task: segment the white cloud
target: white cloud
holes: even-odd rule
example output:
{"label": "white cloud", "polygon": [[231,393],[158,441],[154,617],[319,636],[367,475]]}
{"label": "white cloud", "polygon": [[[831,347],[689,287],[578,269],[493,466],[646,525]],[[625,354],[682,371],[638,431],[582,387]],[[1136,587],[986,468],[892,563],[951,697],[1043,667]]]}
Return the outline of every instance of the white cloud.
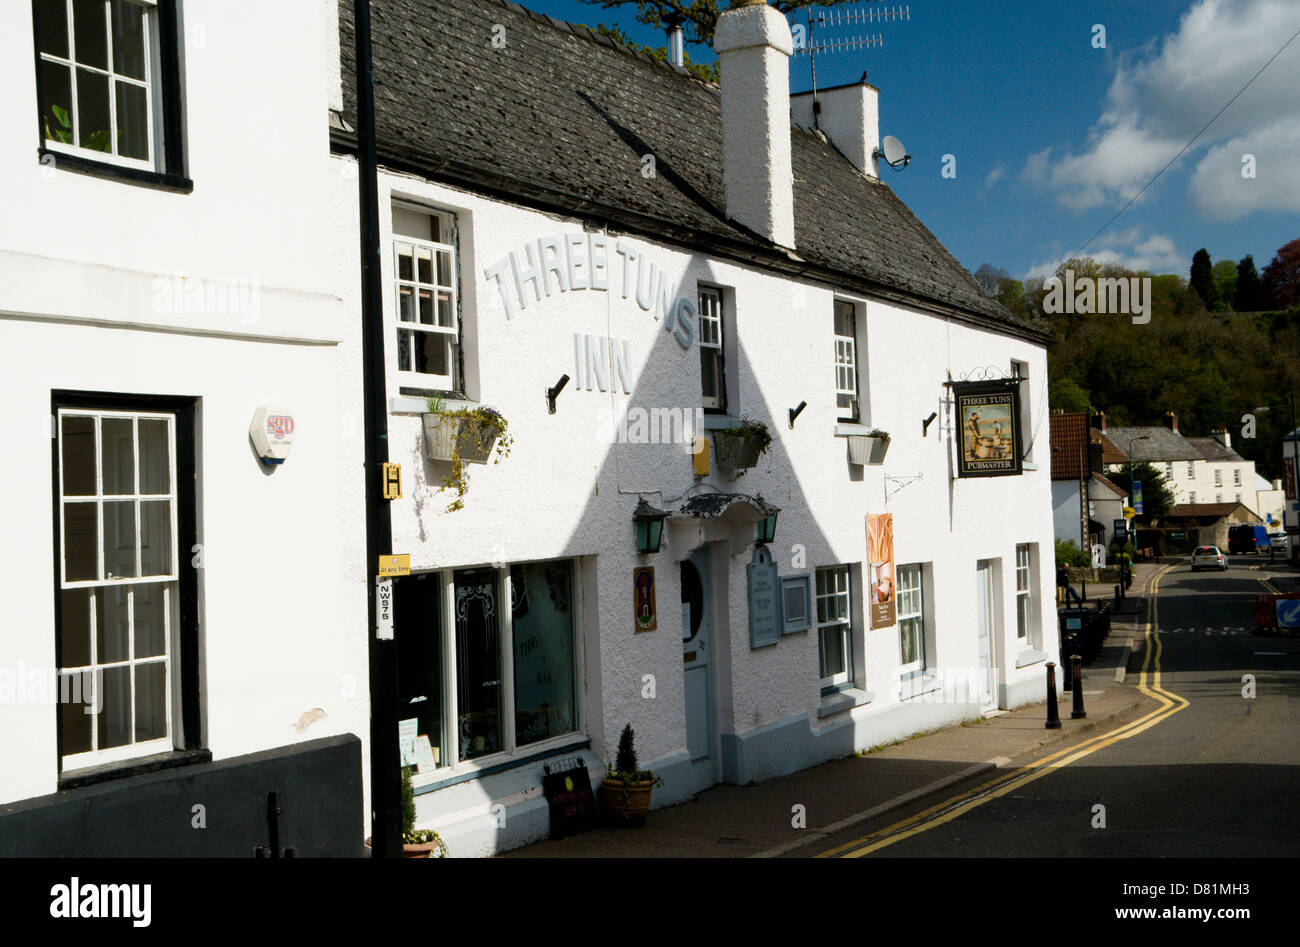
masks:
{"label": "white cloud", "polygon": [[[1087,250],[1083,255],[1101,263],[1113,263],[1138,271],[1184,274],[1190,269],[1190,258],[1179,253],[1172,239],[1162,234],[1143,235],[1141,228],[1136,226],[1127,230],[1114,233],[1099,239],[1100,248]],[[1074,254],[1067,254],[1033,265],[1023,279],[1027,286],[1038,284],[1055,273],[1058,267]]]}
{"label": "white cloud", "polygon": [[1000,162],[991,169],[986,178],[983,188],[983,192],[987,194],[992,188],[997,183],[1005,176],[1005,169],[1002,163]]}
{"label": "white cloud", "polygon": [[[1055,191],[1060,204],[1078,210],[1124,203],[1180,152],[1182,148],[1300,26],[1300,5],[1293,0],[1200,0],[1181,19],[1177,32],[1121,58],[1102,112],[1090,130],[1083,151],[1047,149],[1028,156],[1021,177]],[[1205,212],[1227,217],[1226,194],[1213,183],[1235,138],[1263,139],[1279,148],[1292,141],[1284,132],[1300,123],[1300,104],[1295,77],[1300,71],[1300,41],[1296,41],[1274,61],[1193,146],[1184,160],[1198,160],[1190,193]],[[1250,210],[1261,207],[1289,181],[1274,177],[1265,196],[1256,191],[1246,198]],[[1290,191],[1283,196],[1294,202],[1300,192]]]}
{"label": "white cloud", "polygon": [[[1207,215],[1218,220],[1235,220],[1255,211],[1268,210],[1300,212],[1300,116],[1283,119],[1255,132],[1235,138],[1211,149],[1197,166],[1189,183],[1189,192],[1196,204]],[[1249,154],[1255,158],[1255,178],[1243,178],[1243,156]]]}

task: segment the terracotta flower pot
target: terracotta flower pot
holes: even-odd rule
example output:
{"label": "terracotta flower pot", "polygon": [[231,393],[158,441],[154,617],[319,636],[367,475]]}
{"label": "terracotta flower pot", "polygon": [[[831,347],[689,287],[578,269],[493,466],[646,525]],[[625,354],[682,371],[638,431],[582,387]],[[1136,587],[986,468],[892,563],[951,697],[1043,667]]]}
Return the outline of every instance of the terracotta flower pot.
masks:
{"label": "terracotta flower pot", "polygon": [[620,826],[639,826],[643,824],[650,807],[654,780],[625,781],[606,776],[602,781],[601,791],[605,809],[613,825]]}

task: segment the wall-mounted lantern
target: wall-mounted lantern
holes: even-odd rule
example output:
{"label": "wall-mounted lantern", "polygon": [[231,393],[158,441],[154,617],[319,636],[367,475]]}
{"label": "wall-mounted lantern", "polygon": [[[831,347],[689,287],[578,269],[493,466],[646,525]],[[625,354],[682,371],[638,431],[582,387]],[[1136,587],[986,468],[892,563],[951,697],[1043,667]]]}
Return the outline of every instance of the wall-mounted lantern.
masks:
{"label": "wall-mounted lantern", "polygon": [[664,521],[670,516],[667,512],[651,506],[642,498],[634,511],[634,521],[638,554],[652,554],[660,551]]}
{"label": "wall-mounted lantern", "polygon": [[756,528],[756,545],[764,545],[773,542],[776,530],[777,516],[776,512],[769,515],[758,520]]}

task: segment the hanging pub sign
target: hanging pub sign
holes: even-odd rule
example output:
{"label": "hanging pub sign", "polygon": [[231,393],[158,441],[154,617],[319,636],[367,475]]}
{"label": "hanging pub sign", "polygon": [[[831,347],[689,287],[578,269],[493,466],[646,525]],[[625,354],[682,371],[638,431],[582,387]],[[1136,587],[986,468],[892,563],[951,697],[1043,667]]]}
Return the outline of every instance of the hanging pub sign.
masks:
{"label": "hanging pub sign", "polygon": [[655,593],[655,567],[639,567],[634,570],[634,587],[635,629],[637,633],[656,630],[657,624]]}
{"label": "hanging pub sign", "polygon": [[958,477],[973,477],[1017,475],[1022,474],[1018,382],[997,381],[993,382],[956,382],[951,384],[956,402],[959,433]]}

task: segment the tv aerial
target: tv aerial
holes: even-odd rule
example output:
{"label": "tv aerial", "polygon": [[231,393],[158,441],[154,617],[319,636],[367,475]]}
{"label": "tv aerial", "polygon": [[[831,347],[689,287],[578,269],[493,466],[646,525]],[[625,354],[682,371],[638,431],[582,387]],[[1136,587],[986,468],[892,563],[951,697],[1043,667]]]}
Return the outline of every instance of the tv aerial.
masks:
{"label": "tv aerial", "polygon": [[[859,26],[896,21],[910,21],[910,5],[897,5],[875,8],[881,0],[862,0],[861,3],[846,4],[832,8],[806,8],[807,24],[791,24],[795,42],[794,56],[805,55],[809,57],[812,86],[814,126],[820,111],[817,90],[816,59],[819,54],[830,55],[882,47],[885,39],[878,33],[843,35],[823,35],[828,29]],[[897,139],[891,136],[884,139],[884,152],[878,150],[875,156],[885,155],[887,163],[899,171],[911,160]],[[867,73],[864,69],[861,81],[866,81]]]}

